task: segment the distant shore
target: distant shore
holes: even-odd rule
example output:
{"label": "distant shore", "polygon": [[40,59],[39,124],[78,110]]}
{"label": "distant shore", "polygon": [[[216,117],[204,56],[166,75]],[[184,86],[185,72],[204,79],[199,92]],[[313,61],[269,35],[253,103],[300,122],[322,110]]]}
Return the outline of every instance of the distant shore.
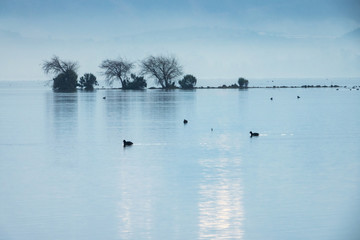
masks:
{"label": "distant shore", "polygon": [[[333,84],[329,85],[323,84],[303,84],[295,85],[297,84],[289,85],[282,84],[274,85],[265,85],[249,86],[245,88],[241,88],[236,84],[230,84],[228,85],[224,84],[217,86],[204,86],[204,85],[192,88],[193,89],[183,89],[179,87],[175,87],[170,89],[165,89],[158,87],[153,86],[143,89],[144,90],[178,90],[188,91],[200,89],[236,89],[240,90],[257,89],[298,89],[302,88],[305,89],[324,88],[335,89],[339,89],[360,90],[360,80],[355,82],[348,82],[340,84]],[[34,86],[37,87],[49,87],[49,80],[44,85],[44,81],[0,81],[0,88],[17,87],[24,87],[26,88]],[[101,85],[95,88],[97,90],[122,90],[122,88],[118,86],[111,87],[105,85]],[[136,91],[142,91],[140,90],[133,90]]]}
{"label": "distant shore", "polygon": [[[203,87],[205,86],[195,87],[191,89],[184,89],[177,87],[175,87],[171,89],[165,89],[157,87],[150,87],[143,90],[149,89],[152,90],[156,89],[157,90],[177,90],[175,89],[183,90],[187,90],[206,89],[237,89],[241,90],[254,89],[277,89],[282,88],[280,89],[289,88],[333,88],[337,89],[341,88],[354,89],[359,90],[360,86],[354,86],[348,87],[350,86],[330,85],[311,85],[291,86],[252,86],[244,88],[240,88],[236,85],[232,85],[226,86],[228,85],[224,85],[216,87],[209,86]],[[123,88],[115,88],[104,87],[100,88],[95,88],[98,90],[104,90],[115,89],[120,90]]]}

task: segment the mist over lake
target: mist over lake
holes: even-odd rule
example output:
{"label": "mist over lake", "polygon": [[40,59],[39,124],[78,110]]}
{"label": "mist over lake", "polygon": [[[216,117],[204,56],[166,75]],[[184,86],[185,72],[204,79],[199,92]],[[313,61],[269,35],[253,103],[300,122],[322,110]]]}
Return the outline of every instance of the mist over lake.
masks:
{"label": "mist over lake", "polygon": [[[115,89],[99,89],[92,92],[56,93],[38,83],[19,84],[0,83],[0,239],[231,239],[259,240],[266,239],[308,239],[327,240],[358,239],[360,235],[359,225],[360,219],[360,90],[345,88],[295,88],[277,89],[267,88],[231,89],[161,90],[127,91]],[[357,81],[334,83],[353,87]],[[123,139],[134,142],[130,147],[123,148]],[[260,136],[251,138],[249,131],[259,132]],[[258,85],[271,85],[273,80],[267,80]],[[301,82],[286,82],[291,86]]]}
{"label": "mist over lake", "polygon": [[196,0],[167,1],[121,0],[71,0],[53,1],[31,0],[0,0],[0,240],[147,240],[197,239],[286,240],[360,240],[360,0],[319,0],[315,1],[293,0]]}

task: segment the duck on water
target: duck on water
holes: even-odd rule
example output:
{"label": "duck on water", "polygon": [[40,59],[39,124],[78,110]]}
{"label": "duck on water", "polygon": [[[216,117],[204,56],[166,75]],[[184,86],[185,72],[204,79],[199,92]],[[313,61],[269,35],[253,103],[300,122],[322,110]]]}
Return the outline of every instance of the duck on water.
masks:
{"label": "duck on water", "polygon": [[250,137],[257,136],[259,136],[259,133],[250,131],[249,134],[250,132]]}
{"label": "duck on water", "polygon": [[124,147],[133,145],[133,142],[129,141],[123,140],[123,145]]}

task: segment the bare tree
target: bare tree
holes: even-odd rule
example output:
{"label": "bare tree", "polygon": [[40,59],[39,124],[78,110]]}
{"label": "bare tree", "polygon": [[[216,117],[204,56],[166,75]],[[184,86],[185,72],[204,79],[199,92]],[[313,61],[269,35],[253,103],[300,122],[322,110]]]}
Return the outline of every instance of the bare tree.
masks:
{"label": "bare tree", "polygon": [[47,74],[51,73],[56,74],[64,73],[68,71],[73,71],[76,73],[79,67],[77,62],[65,61],[60,60],[58,56],[53,56],[53,58],[49,61],[44,61],[42,67],[45,73]]}
{"label": "bare tree", "polygon": [[114,80],[120,80],[121,84],[122,84],[122,88],[126,88],[129,81],[129,77],[130,71],[134,66],[134,64],[133,63],[128,61],[121,58],[117,59],[119,60],[110,60],[108,59],[103,61],[99,67],[105,70],[103,73],[105,75],[107,83],[111,86],[113,84]]}
{"label": "bare tree", "polygon": [[161,85],[161,87],[166,89],[174,87],[175,83],[174,79],[182,75],[183,74],[182,70],[182,66],[180,65],[175,57],[156,56],[150,56],[141,62],[141,74],[146,75],[155,79],[156,83]]}
{"label": "bare tree", "polygon": [[76,74],[78,67],[79,67],[77,62],[65,61],[60,60],[58,56],[53,56],[53,58],[49,61],[44,61],[42,65],[42,68],[46,74],[52,73],[52,74],[56,75],[54,79],[53,80],[53,86],[52,86],[54,91],[74,91],[76,90],[77,82],[77,72]]}

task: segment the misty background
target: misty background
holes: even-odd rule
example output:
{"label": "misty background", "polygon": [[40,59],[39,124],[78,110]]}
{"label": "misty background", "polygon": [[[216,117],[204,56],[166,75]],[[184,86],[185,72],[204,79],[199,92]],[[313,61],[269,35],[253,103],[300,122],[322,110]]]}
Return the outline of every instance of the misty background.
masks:
{"label": "misty background", "polygon": [[360,77],[360,1],[356,0],[237,0],[198,0],[172,1],[158,0],[154,1],[136,0],[64,0],[60,1],[24,0],[0,0],[0,81],[29,80],[48,80],[52,76],[45,76],[40,65],[54,55],[58,55],[62,59],[80,62],[79,75],[89,72],[93,73],[101,80],[99,65],[104,59],[114,59],[122,57],[132,61],[139,61],[151,54],[175,55],[183,66],[185,74],[191,74],[200,79],[235,79],[239,77],[254,78],[283,78],[292,77],[305,78]]}

